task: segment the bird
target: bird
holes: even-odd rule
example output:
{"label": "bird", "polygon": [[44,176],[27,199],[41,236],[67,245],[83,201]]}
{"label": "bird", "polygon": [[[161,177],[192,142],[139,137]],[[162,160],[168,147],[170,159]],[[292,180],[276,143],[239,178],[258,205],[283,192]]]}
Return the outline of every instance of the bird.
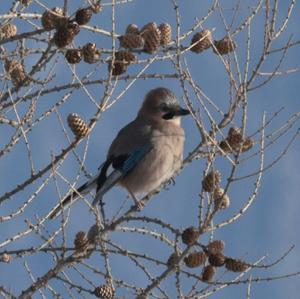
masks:
{"label": "bird", "polygon": [[[163,183],[169,181],[180,168],[182,164],[185,138],[185,134],[184,130],[181,126],[181,117],[189,114],[190,111],[180,106],[179,102],[174,94],[170,89],[163,87],[159,87],[149,91],[146,95],[139,111],[135,119],[120,130],[116,137],[112,142],[107,153],[106,161],[100,166],[97,174],[84,184],[61,200],[53,209],[50,213],[50,218],[54,218],[79,197],[84,195],[95,189],[96,193],[92,206],[96,206],[99,203],[105,193],[117,184],[125,188],[134,201],[138,208],[142,208],[142,204],[137,197],[142,194],[145,195],[157,189]],[[108,174],[110,168],[112,171]]]}

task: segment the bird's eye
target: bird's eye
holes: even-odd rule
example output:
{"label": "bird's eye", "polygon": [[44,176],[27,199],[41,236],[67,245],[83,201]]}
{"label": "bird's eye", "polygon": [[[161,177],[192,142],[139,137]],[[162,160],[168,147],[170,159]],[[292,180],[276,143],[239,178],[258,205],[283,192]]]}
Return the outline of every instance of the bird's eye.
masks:
{"label": "bird's eye", "polygon": [[168,106],[164,103],[162,105],[161,103],[160,110],[164,112],[168,112],[169,110]]}

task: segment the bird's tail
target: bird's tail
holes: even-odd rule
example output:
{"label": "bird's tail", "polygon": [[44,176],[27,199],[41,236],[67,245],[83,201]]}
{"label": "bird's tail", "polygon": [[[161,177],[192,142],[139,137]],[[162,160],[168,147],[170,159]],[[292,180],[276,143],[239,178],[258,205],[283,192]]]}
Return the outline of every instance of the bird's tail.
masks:
{"label": "bird's tail", "polygon": [[96,177],[94,177],[81,186],[76,190],[73,191],[59,202],[55,207],[51,210],[49,215],[50,219],[56,218],[60,213],[81,196],[86,194],[90,192],[91,190],[95,188],[96,184]]}

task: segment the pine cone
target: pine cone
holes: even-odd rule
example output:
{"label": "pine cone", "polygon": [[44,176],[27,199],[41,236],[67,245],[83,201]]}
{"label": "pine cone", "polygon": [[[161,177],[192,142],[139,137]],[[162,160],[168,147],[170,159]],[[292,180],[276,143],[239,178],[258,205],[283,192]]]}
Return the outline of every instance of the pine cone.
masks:
{"label": "pine cone", "polygon": [[82,50],[83,58],[86,63],[92,64],[98,62],[100,58],[100,54],[101,54],[99,49],[97,49],[96,44],[92,43],[87,43],[87,44],[83,46]]}
{"label": "pine cone", "polygon": [[74,240],[74,246],[76,251],[80,251],[84,250],[84,249],[88,243],[88,239],[86,233],[82,231],[81,231],[77,233]]}
{"label": "pine cone", "polygon": [[113,299],[114,295],[114,289],[109,285],[101,285],[97,287],[96,287],[94,291],[94,295],[99,298],[104,299]]}
{"label": "pine cone", "polygon": [[184,244],[191,245],[195,244],[197,242],[200,235],[200,234],[199,230],[194,227],[190,227],[186,229],[185,229],[182,234],[182,241]]}
{"label": "pine cone", "polygon": [[214,41],[215,48],[214,51],[216,54],[224,55],[234,51],[236,47],[236,45],[233,40],[228,37],[224,37],[224,38],[218,41]]}
{"label": "pine cone", "polygon": [[88,23],[91,19],[93,12],[93,11],[91,7],[86,7],[88,8],[85,8],[77,10],[75,17],[75,21],[80,25],[84,25]]}
{"label": "pine cone", "polygon": [[146,31],[149,31],[154,30],[158,28],[157,24],[155,22],[151,22],[149,23],[148,23],[142,27],[142,30],[141,28],[140,32],[142,36]]}
{"label": "pine cone", "polygon": [[225,245],[224,241],[220,240],[215,240],[211,242],[207,245],[207,249],[209,254],[222,253],[225,247]]}
{"label": "pine cone", "polygon": [[215,267],[220,267],[224,265],[225,263],[225,259],[226,259],[224,255],[221,253],[216,253],[214,254],[210,254],[209,257],[209,261],[210,265],[214,266]]}
{"label": "pine cone", "polygon": [[0,262],[6,263],[10,263],[12,260],[12,256],[6,253],[5,253],[1,255],[0,258]]}
{"label": "pine cone", "polygon": [[112,68],[112,75],[114,76],[118,76],[126,72],[127,70],[127,64],[122,63],[118,62],[116,62],[112,65],[111,61],[108,65],[109,72]]}
{"label": "pine cone", "polygon": [[210,265],[209,265],[205,267],[204,266],[202,273],[202,280],[207,282],[211,282],[212,281],[214,276],[216,272],[216,268]]}
{"label": "pine cone", "polygon": [[96,243],[98,238],[99,238],[100,233],[100,229],[98,225],[97,226],[96,224],[92,226],[89,230],[87,236],[89,243],[93,243],[92,244]]}
{"label": "pine cone", "polygon": [[232,149],[235,151],[239,151],[240,148],[243,141],[243,137],[239,128],[235,127],[231,127],[229,130],[228,134],[227,141]]}
{"label": "pine cone", "polygon": [[205,178],[203,179],[202,184],[203,190],[206,192],[213,192],[219,185],[221,181],[221,174],[218,170],[214,170],[207,174]]}
{"label": "pine cone", "polygon": [[171,42],[172,36],[172,29],[170,24],[166,23],[163,23],[159,25],[159,29],[161,33],[161,37],[160,42],[161,45],[167,45]]}
{"label": "pine cone", "polygon": [[69,126],[76,137],[78,139],[85,137],[88,133],[89,129],[86,123],[81,119],[79,115],[75,113],[70,113],[72,114],[69,114],[67,119]]}
{"label": "pine cone", "polygon": [[240,260],[236,260],[231,258],[226,258],[225,265],[225,266],[229,271],[236,272],[242,272],[246,271],[249,267],[247,264]]}
{"label": "pine cone", "polygon": [[125,34],[125,35],[128,34],[137,34],[135,35],[139,34],[139,30],[137,25],[135,24],[129,24],[126,29]]}
{"label": "pine cone", "polygon": [[50,10],[44,12],[42,16],[41,21],[42,25],[45,30],[49,31],[55,28],[60,28],[58,27],[63,26],[67,19],[64,17],[63,13],[63,9],[59,7],[55,7]]}
{"label": "pine cone", "polygon": [[7,60],[5,62],[5,69],[10,79],[11,79],[12,83],[15,87],[19,87],[28,83],[28,80],[26,83],[26,74],[24,68],[22,64],[16,60],[11,60],[13,61]]}
{"label": "pine cone", "polygon": [[210,30],[204,30],[200,32],[199,32],[194,35],[192,39],[191,44],[195,44],[195,45],[191,47],[191,51],[196,53],[200,53],[210,47],[213,41],[212,38],[212,34]]}
{"label": "pine cone", "polygon": [[171,254],[167,261],[167,266],[170,268],[172,268],[178,265],[179,257],[177,253],[175,252]]}
{"label": "pine cone", "polygon": [[135,62],[136,60],[136,58],[134,54],[128,51],[119,51],[115,53],[115,57],[116,61],[121,62],[125,64],[130,64],[131,62]]}
{"label": "pine cone", "polygon": [[120,42],[120,46],[127,49],[133,49],[142,48],[144,45],[144,39],[142,36],[135,34],[131,33],[127,33],[119,38]]}
{"label": "pine cone", "polygon": [[17,28],[14,24],[8,23],[1,26],[0,27],[0,40],[10,38],[16,35],[17,33]]}
{"label": "pine cone", "polygon": [[223,140],[219,143],[219,146],[225,154],[227,154],[231,152],[231,148],[228,141],[227,140],[227,139]]}
{"label": "pine cone", "polygon": [[224,194],[224,189],[223,189],[219,187],[214,190],[213,197],[215,204],[215,206],[219,209],[225,209],[229,207],[230,205],[230,199],[228,195],[226,194]]}
{"label": "pine cone", "polygon": [[151,54],[158,50],[158,49],[160,45],[161,37],[161,33],[159,29],[160,28],[158,28],[150,30],[151,29],[145,29],[141,34],[145,41],[143,50],[146,52]]}
{"label": "pine cone", "polygon": [[67,50],[67,51],[65,55],[66,60],[71,64],[76,64],[80,62],[82,58],[82,54],[80,49],[71,49]]}
{"label": "pine cone", "polygon": [[242,143],[241,148],[241,152],[245,152],[249,150],[253,147],[254,143],[254,139],[253,141],[252,139],[248,137],[248,138],[245,139]]}
{"label": "pine cone", "polygon": [[73,41],[74,37],[78,34],[80,30],[79,25],[75,22],[68,22],[63,26],[58,29],[55,33],[54,37],[54,41],[57,47],[60,48],[66,47],[68,45]]}
{"label": "pine cone", "polygon": [[193,252],[188,255],[188,256],[184,258],[184,261],[187,267],[192,268],[200,266],[200,265],[204,264],[207,258],[206,254],[203,252]]}

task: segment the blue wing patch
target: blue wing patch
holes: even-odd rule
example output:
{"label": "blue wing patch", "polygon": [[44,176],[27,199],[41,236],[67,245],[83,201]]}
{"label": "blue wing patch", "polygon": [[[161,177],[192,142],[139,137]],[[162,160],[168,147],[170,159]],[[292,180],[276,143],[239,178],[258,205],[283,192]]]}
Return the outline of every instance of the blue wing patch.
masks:
{"label": "blue wing patch", "polygon": [[97,192],[94,200],[92,204],[93,206],[97,204],[106,192],[112,188],[118,181],[131,171],[148,152],[150,152],[153,147],[151,144],[147,144],[132,152],[124,162],[107,177],[102,185]]}

